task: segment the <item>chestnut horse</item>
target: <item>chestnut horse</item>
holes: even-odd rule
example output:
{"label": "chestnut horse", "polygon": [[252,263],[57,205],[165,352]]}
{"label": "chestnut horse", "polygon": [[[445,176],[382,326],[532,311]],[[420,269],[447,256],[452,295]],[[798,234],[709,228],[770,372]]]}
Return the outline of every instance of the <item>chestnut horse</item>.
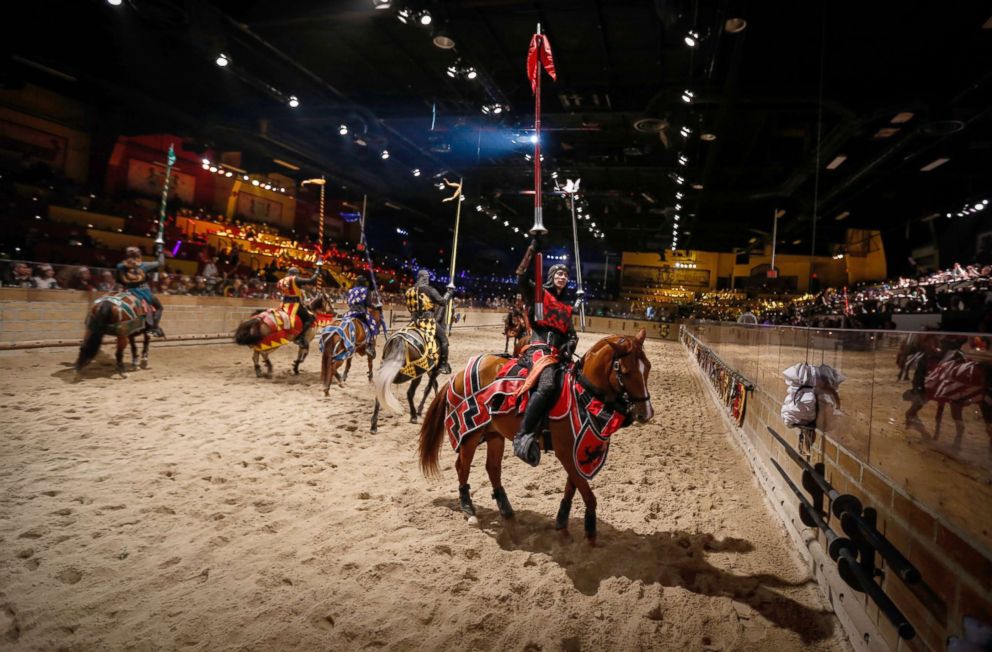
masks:
{"label": "chestnut horse", "polygon": [[[373,376],[374,342],[375,337],[363,321],[355,316],[349,315],[326,326],[318,335],[322,352],[322,379],[324,395],[328,396],[331,382],[336,381],[340,387],[347,379],[355,354],[365,356],[368,363],[368,378],[371,383]],[[379,328],[385,331],[381,307],[371,307],[369,311],[369,318],[373,324],[379,324]],[[343,375],[337,372],[342,363],[345,367]]]}
{"label": "chestnut horse", "polygon": [[[648,391],[648,377],[651,365],[643,350],[645,332],[642,328],[635,338],[613,335],[599,340],[582,356],[581,360],[564,374],[564,383],[578,383],[607,406],[625,416],[624,426],[632,421],[643,423],[653,418],[654,411]],[[508,413],[493,415],[491,421],[479,431],[471,432],[462,439],[455,465],[458,478],[461,510],[467,515],[470,524],[477,524],[468,481],[471,464],[477,447],[484,441],[487,445],[486,467],[493,489],[493,496],[503,518],[512,518],[513,511],[501,482],[501,469],[505,440],[512,440],[523,418],[516,409]],[[585,504],[584,530],[590,544],[596,544],[596,498],[587,480],[577,469],[574,456],[575,439],[569,419],[547,421],[554,452],[566,472],[567,480],[555,522],[557,530],[566,532],[574,494],[578,490]],[[448,404],[449,389],[445,387],[438,392],[426,414],[419,438],[419,457],[421,470],[428,477],[439,476],[439,455],[442,442],[447,439],[445,421],[452,406]],[[490,385],[507,362],[506,358],[496,355],[485,355],[478,362],[478,388]],[[457,395],[464,396],[464,370],[454,373],[451,385]]]}
{"label": "chestnut horse", "polygon": [[521,309],[515,307],[510,310],[505,318],[503,333],[506,339],[504,349],[504,353],[509,353],[509,342],[511,338],[514,340],[513,356],[519,355],[523,348],[527,344],[531,332],[525,312]]}

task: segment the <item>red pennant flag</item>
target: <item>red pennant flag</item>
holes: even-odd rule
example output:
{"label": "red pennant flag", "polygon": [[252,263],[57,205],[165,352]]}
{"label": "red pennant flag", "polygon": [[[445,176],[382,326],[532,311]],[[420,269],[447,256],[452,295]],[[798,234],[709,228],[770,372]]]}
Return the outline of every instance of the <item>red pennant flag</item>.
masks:
{"label": "red pennant flag", "polygon": [[536,92],[538,69],[538,59],[542,65],[552,79],[556,81],[556,72],[551,49],[550,44],[546,36],[539,34],[534,34],[530,43],[527,61],[527,73],[532,85],[532,92]]}

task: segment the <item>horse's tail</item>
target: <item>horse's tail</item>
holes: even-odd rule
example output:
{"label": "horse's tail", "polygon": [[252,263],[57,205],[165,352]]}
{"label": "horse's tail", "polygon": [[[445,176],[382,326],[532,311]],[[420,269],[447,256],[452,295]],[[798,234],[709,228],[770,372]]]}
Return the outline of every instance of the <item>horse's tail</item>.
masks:
{"label": "horse's tail", "polygon": [[440,475],[439,463],[439,455],[444,432],[445,409],[447,405],[447,383],[437,391],[437,392],[427,411],[420,431],[418,451],[421,470],[426,477],[436,477]]}
{"label": "horse's tail", "polygon": [[92,308],[87,321],[87,330],[81,343],[78,357],[75,366],[76,371],[81,369],[95,357],[101,346],[105,328],[113,321],[113,305],[108,301],[101,301],[95,309]]}
{"label": "horse's tail", "polygon": [[402,367],[404,362],[406,342],[399,338],[387,344],[383,353],[383,360],[373,379],[377,399],[381,405],[385,405],[396,414],[404,414],[402,405],[395,396],[392,390],[393,381]]}
{"label": "horse's tail", "polygon": [[239,324],[234,334],[234,341],[239,345],[251,346],[260,342],[264,337],[261,332],[261,319],[256,315]]}

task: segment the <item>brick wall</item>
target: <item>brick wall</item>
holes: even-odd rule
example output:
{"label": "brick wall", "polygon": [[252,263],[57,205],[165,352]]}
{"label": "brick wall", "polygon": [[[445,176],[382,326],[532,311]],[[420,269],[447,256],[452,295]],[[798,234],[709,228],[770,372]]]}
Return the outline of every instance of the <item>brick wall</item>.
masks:
{"label": "brick wall", "polygon": [[[823,533],[805,526],[799,519],[798,501],[769,461],[773,459],[786,471],[797,486],[802,487],[801,470],[767,431],[769,426],[798,449],[798,430],[786,428],[779,415],[785,389],[782,383],[781,396],[773,396],[759,387],[750,394],[743,426],[739,428],[728,421],[770,503],[809,562],[813,572],[857,649],[945,651],[949,637],[961,637],[966,616],[992,624],[992,555],[983,545],[991,525],[986,517],[988,505],[976,504],[972,520],[952,524],[940,515],[941,506],[922,504],[880,471],[862,461],[861,456],[819,430],[809,462],[825,464],[825,476],[838,492],[851,494],[878,512],[877,528],[918,568],[925,584],[907,585],[888,568],[879,554],[875,560],[884,573],[879,584],[918,632],[915,640],[901,641],[889,621],[864,594],[853,591],[836,574],[836,564],[826,554],[826,539]],[[844,536],[838,517],[829,514],[827,521],[839,536]],[[724,405],[711,393],[722,410]],[[975,499],[981,501],[982,495],[976,492]]]}

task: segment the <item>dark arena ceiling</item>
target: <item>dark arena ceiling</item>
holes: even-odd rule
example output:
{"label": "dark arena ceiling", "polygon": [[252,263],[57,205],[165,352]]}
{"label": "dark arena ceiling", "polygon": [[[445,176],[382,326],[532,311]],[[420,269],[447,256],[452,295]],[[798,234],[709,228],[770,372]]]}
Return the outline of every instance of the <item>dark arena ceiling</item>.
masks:
{"label": "dark arena ceiling", "polygon": [[[252,171],[288,173],[275,158],[298,165],[297,180],[326,173],[343,199],[371,198],[370,224],[408,227],[419,244],[447,243],[454,212],[437,187],[437,175],[465,179],[467,239],[475,264],[490,264],[523,239],[502,224],[528,229],[532,220],[533,165],[528,161],[535,106],[524,68],[528,44],[538,22],[552,43],[559,79],[543,78],[544,191],[553,191],[552,171],[563,179],[581,177],[586,220],[581,238],[589,256],[620,250],[661,250],[670,246],[676,213],[680,213],[678,248],[742,250],[765,243],[775,209],[786,210],[780,225],[780,250],[810,253],[815,235],[817,253],[827,253],[849,227],[882,228],[887,248],[896,245],[914,225],[951,222],[944,216],[992,192],[992,7],[986,2],[956,2],[924,8],[901,2],[773,2],[633,0],[396,0],[377,10],[374,0],[229,1],[129,0],[113,7],[105,0],[24,3],[7,23],[5,87],[37,82],[91,103],[97,134],[178,133],[191,147],[241,151]],[[560,245],[570,241],[569,215],[562,198],[548,194],[544,219]],[[683,40],[690,29],[700,35],[693,49]],[[429,28],[418,24],[423,9],[433,17]],[[227,68],[214,64],[221,51],[231,59]],[[745,29],[734,31],[732,19],[746,19]],[[592,221],[604,237],[593,239]]]}

